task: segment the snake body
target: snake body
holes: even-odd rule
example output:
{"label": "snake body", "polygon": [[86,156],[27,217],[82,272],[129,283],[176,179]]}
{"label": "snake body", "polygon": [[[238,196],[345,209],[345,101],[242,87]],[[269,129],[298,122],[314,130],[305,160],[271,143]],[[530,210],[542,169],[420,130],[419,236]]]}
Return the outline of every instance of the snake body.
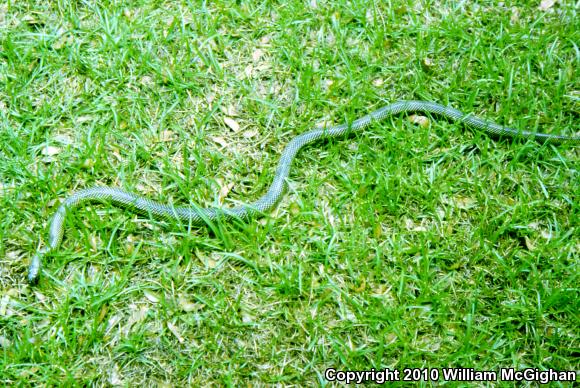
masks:
{"label": "snake body", "polygon": [[190,206],[174,206],[157,202],[120,189],[108,187],[94,187],[78,191],[65,199],[51,219],[47,247],[39,249],[31,261],[27,279],[32,283],[37,282],[40,274],[42,257],[56,250],[63,239],[65,218],[68,212],[82,204],[90,202],[105,202],[151,216],[157,219],[178,220],[192,226],[202,226],[217,220],[230,221],[234,219],[248,219],[269,212],[278,202],[284,194],[286,185],[292,162],[298,152],[305,146],[319,140],[339,137],[364,129],[373,122],[404,112],[413,112],[430,113],[463,123],[470,127],[484,131],[491,135],[535,140],[544,143],[559,144],[565,142],[575,144],[580,144],[580,137],[574,137],[530,132],[508,128],[446,106],[426,101],[399,101],[383,107],[352,122],[327,128],[315,129],[297,136],[290,141],[282,152],[271,186],[263,196],[251,203],[231,208],[198,208]]}

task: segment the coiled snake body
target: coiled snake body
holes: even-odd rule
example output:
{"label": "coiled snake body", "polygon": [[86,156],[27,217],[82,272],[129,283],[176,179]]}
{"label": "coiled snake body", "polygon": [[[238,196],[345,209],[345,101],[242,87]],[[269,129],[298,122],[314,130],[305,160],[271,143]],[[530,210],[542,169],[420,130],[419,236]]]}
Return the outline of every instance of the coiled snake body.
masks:
{"label": "coiled snake body", "polygon": [[371,122],[403,112],[419,112],[436,114],[452,120],[462,122],[469,126],[486,132],[492,135],[529,139],[555,144],[566,142],[576,144],[580,143],[580,137],[572,137],[514,130],[462,112],[456,109],[428,101],[400,101],[381,108],[348,124],[344,124],[322,129],[315,129],[295,137],[288,144],[282,153],[271,185],[264,195],[252,203],[232,208],[212,208],[178,207],[160,203],[119,189],[107,187],[95,187],[82,190],[71,195],[59,206],[50,223],[48,243],[47,247],[39,249],[31,261],[28,274],[29,282],[36,283],[40,274],[42,256],[56,250],[62,241],[64,232],[64,224],[67,212],[84,203],[97,201],[109,203],[160,219],[168,219],[179,220],[191,226],[201,226],[219,219],[226,221],[234,219],[247,219],[270,211],[283,196],[292,161],[301,148],[318,140],[338,137],[366,128]]}

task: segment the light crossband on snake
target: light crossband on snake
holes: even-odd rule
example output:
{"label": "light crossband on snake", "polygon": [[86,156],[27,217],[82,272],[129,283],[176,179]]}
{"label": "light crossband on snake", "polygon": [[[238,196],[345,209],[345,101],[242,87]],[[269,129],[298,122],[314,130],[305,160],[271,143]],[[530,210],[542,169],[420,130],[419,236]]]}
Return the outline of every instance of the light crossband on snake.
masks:
{"label": "light crossband on snake", "polygon": [[412,112],[431,113],[455,121],[462,122],[468,126],[485,132],[491,135],[535,140],[543,143],[558,144],[565,143],[580,144],[580,137],[574,137],[522,131],[502,126],[497,124],[440,104],[424,101],[399,101],[381,108],[348,124],[313,130],[297,136],[290,141],[283,151],[271,185],[266,193],[254,202],[231,208],[199,208],[192,206],[174,206],[160,203],[120,189],[108,187],[93,187],[76,192],[64,200],[50,221],[48,243],[46,247],[40,248],[32,259],[29,267],[28,278],[29,282],[34,284],[38,281],[41,270],[42,257],[56,250],[62,241],[64,233],[64,225],[67,213],[82,204],[90,202],[101,202],[108,203],[159,219],[176,220],[192,226],[202,226],[215,221],[230,221],[234,219],[248,219],[259,216],[272,210],[284,194],[292,162],[298,152],[305,146],[319,140],[339,137],[362,130],[374,122],[399,113]]}

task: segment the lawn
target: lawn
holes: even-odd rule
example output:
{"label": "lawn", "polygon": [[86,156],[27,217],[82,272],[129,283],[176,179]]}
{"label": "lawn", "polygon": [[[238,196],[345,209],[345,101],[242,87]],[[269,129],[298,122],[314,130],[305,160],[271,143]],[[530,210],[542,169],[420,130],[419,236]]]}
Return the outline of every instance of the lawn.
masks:
{"label": "lawn", "polygon": [[354,136],[316,144],[302,151],[293,165],[287,194],[274,211],[257,220],[194,229],[175,222],[158,221],[104,204],[81,207],[68,218],[65,239],[58,252],[45,259],[43,277],[35,287],[26,283],[27,266],[37,247],[47,241],[47,223],[60,202],[77,190],[97,185],[115,186],[176,205],[230,206],[255,200],[267,191],[282,149],[295,136],[316,126],[346,123],[398,99],[433,100],[518,129],[570,135],[580,132],[580,21],[574,1],[462,2],[426,1],[193,1],[11,1],[0,5],[0,370],[0,385],[158,385],[325,384],[325,369],[352,370],[461,367],[497,371],[501,368],[580,370],[580,222],[579,147],[544,145],[529,141],[493,138],[438,117],[396,115]]}

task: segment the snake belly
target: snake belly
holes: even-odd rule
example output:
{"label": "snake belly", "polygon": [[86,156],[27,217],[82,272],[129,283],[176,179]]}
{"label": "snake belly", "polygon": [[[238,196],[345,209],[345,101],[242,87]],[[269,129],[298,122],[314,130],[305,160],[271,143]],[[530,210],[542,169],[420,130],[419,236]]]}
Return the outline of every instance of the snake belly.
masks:
{"label": "snake belly", "polygon": [[76,192],[64,200],[51,219],[47,246],[38,250],[31,260],[28,273],[28,281],[33,284],[37,282],[41,273],[42,257],[56,250],[62,241],[64,233],[64,225],[67,213],[82,204],[90,202],[105,202],[143,214],[148,215],[156,219],[177,220],[192,226],[202,226],[218,220],[229,221],[236,219],[248,219],[262,215],[274,208],[284,194],[292,162],[298,152],[305,146],[322,139],[336,138],[351,133],[362,130],[374,122],[399,113],[410,112],[431,113],[455,121],[461,122],[472,128],[481,130],[491,135],[515,138],[532,139],[542,143],[559,144],[563,143],[580,144],[580,137],[574,137],[522,131],[502,126],[490,121],[465,113],[453,108],[432,102],[431,101],[399,101],[385,106],[350,123],[326,128],[315,129],[297,136],[290,141],[282,152],[272,183],[266,193],[254,202],[231,208],[199,208],[192,206],[174,206],[157,202],[144,197],[120,189],[108,187],[93,187]]}

